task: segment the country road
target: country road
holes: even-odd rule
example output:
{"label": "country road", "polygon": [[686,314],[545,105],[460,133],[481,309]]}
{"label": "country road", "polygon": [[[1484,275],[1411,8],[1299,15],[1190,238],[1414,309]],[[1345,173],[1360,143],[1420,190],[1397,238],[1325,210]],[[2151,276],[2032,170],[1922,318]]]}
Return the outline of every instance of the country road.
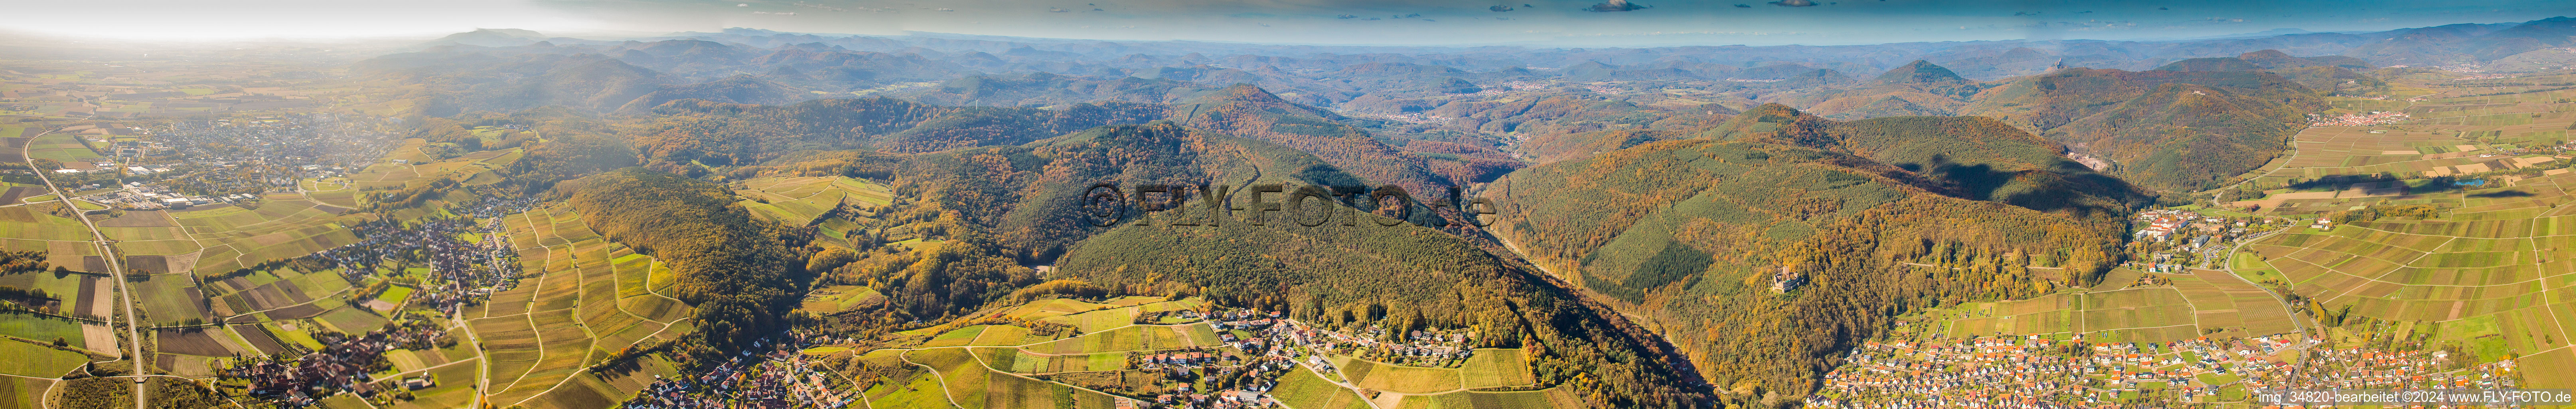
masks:
{"label": "country road", "polygon": [[[127,359],[132,365],[132,375],[142,375],[147,372],[143,363],[148,357],[142,349],[141,323],[137,322],[137,314],[134,307],[135,299],[131,285],[109,240],[87,216],[88,211],[82,211],[67,192],[52,182],[46,171],[36,167],[31,154],[33,142],[21,145],[22,157],[47,188],[66,208],[71,209],[93,237],[93,243],[108,270],[116,279],[118,292],[124,314],[129,343]],[[136,409],[148,409],[144,378],[138,377],[132,386]],[[58,128],[53,132],[61,132],[64,128]]]}

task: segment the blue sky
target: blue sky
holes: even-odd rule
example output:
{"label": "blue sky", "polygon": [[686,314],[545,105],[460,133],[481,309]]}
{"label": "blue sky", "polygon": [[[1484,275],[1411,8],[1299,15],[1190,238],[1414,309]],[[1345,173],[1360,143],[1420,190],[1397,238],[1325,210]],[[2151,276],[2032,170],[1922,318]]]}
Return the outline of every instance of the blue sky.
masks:
{"label": "blue sky", "polygon": [[[1838,44],[2021,39],[2143,39],[2211,36],[2290,28],[2318,31],[2380,30],[2458,23],[2516,22],[2576,13],[2568,1],[2502,0],[2471,2],[2383,1],[2140,1],[1736,0],[1702,1],[1636,0],[1626,6],[1595,0],[1364,1],[1360,0],[969,0],[924,1],[808,0],[465,0],[432,2],[371,0],[96,0],[12,6],[27,14],[0,25],[0,29],[109,37],[234,39],[268,37],[320,38],[426,36],[478,28],[523,28],[555,33],[653,33],[742,27],[801,32],[880,34],[923,32],[1113,40],[1193,40],[1299,44],[1609,46]],[[113,29],[98,29],[100,18],[118,22]]]}

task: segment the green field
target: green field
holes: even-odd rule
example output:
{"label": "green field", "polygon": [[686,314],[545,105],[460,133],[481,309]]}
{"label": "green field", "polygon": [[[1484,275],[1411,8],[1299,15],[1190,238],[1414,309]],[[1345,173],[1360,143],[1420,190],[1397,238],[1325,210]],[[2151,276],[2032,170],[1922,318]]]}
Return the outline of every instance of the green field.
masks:
{"label": "green field", "polygon": [[1300,409],[1363,409],[1372,407],[1356,392],[1334,384],[1303,369],[1296,369],[1281,377],[1278,386],[1271,392],[1289,407]]}
{"label": "green field", "polygon": [[773,220],[802,225],[810,224],[820,215],[845,202],[861,207],[878,206],[890,203],[892,197],[889,188],[868,181],[839,176],[822,177],[764,177],[740,181],[736,192],[747,199],[741,204],[756,214]]}
{"label": "green field", "polygon": [[1364,360],[1344,358],[1335,360],[1340,372],[1355,386],[1370,389],[1406,393],[1430,393],[1445,392],[1463,388],[1460,370],[1451,368],[1434,368],[1403,366]]}
{"label": "green field", "polygon": [[415,291],[412,287],[402,286],[391,286],[376,296],[376,299],[397,305],[404,303]]}
{"label": "green field", "polygon": [[42,342],[49,342],[55,339],[64,339],[70,347],[87,348],[80,322],[67,319],[23,314],[0,315],[0,334]]}
{"label": "green field", "polygon": [[1521,349],[1506,349],[1486,348],[1476,350],[1461,369],[1461,375],[1466,388],[1480,388],[1527,385],[1536,381],[1524,360],[1526,359]]}
{"label": "green field", "polygon": [[42,378],[53,378],[62,376],[88,362],[89,358],[82,354],[53,349],[49,347],[14,341],[0,341],[0,355],[11,356],[10,360],[0,361],[0,374],[6,374]]}

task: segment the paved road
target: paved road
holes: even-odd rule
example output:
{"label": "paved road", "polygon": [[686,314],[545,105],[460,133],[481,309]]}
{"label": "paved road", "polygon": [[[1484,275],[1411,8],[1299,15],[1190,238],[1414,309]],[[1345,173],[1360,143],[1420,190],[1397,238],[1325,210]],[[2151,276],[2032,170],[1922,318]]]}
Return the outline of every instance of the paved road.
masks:
{"label": "paved road", "polygon": [[[131,375],[142,375],[147,373],[143,363],[148,356],[143,352],[141,342],[144,338],[140,334],[141,325],[136,320],[137,314],[133,305],[135,298],[120,262],[108,239],[86,215],[87,211],[81,211],[70,195],[52,182],[46,172],[35,167],[31,153],[33,138],[28,144],[22,145],[22,154],[30,168],[63,205],[81,215],[79,219],[94,237],[93,243],[111,274],[115,277],[128,332],[129,345],[127,359],[133,366]],[[132,387],[137,409],[148,409],[143,377],[136,377],[136,382]],[[63,131],[59,128],[53,132]]]}
{"label": "paved road", "polygon": [[[2286,298],[2260,283],[2256,283],[2239,275],[2233,268],[2232,257],[2238,252],[2242,251],[2243,247],[2258,241],[2289,230],[2301,227],[2294,224],[2278,230],[2267,232],[2242,240],[2236,245],[2231,247],[2218,262],[2222,265],[2221,271],[2225,271],[2228,275],[2245,281],[2264,291],[2283,306],[2294,326],[2305,337],[2314,337],[2309,332],[2297,309],[2288,303]],[[2306,343],[2295,347],[2304,349]]]}

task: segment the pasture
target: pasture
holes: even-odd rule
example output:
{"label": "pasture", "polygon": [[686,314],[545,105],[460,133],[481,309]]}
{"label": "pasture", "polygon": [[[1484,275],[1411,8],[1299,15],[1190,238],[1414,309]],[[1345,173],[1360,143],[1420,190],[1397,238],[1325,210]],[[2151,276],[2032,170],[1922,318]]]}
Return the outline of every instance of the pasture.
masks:
{"label": "pasture", "polygon": [[756,214],[775,221],[799,225],[812,224],[815,218],[844,203],[863,208],[889,204],[892,197],[889,188],[869,181],[839,176],[817,177],[780,177],[774,176],[749,179],[736,183],[736,193],[747,199],[742,204]]}

